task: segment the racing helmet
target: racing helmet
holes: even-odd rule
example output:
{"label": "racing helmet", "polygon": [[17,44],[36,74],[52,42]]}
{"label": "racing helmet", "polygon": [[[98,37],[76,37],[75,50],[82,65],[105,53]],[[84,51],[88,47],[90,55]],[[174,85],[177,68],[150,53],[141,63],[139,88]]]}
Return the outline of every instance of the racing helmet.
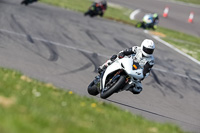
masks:
{"label": "racing helmet", "polygon": [[141,50],[143,55],[147,57],[151,56],[153,54],[155,47],[155,45],[153,41],[149,39],[145,39],[141,44]]}
{"label": "racing helmet", "polygon": [[151,24],[153,21],[153,16],[150,14],[146,14],[143,18],[143,22],[148,23],[146,24]]}

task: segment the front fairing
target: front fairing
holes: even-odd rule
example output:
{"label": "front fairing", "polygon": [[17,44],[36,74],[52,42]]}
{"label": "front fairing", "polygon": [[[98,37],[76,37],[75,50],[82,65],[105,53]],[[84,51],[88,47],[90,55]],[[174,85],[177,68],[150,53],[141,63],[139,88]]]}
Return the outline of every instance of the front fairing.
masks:
{"label": "front fairing", "polygon": [[105,82],[108,75],[113,72],[117,70],[123,69],[119,61],[120,60],[117,60],[114,62],[109,66],[107,68],[103,75],[102,82],[102,86],[104,89],[105,85]]}
{"label": "front fairing", "polygon": [[128,58],[123,58],[123,60],[121,62],[122,66],[124,66],[124,69],[128,76],[129,75],[131,77],[133,77],[135,79],[142,79],[143,77],[143,70],[141,66],[140,67],[139,63],[133,62],[133,58],[132,56]]}
{"label": "front fairing", "polygon": [[105,82],[108,75],[113,72],[119,70],[124,70],[126,74],[133,78],[134,79],[135,79],[139,80],[143,78],[143,70],[141,66],[140,66],[138,62],[137,64],[137,69],[134,69],[136,68],[132,66],[137,63],[133,62],[133,56],[129,56],[128,58],[127,56],[121,59],[118,59],[109,66],[108,67],[103,75],[102,82],[102,88],[106,87],[105,86]]}

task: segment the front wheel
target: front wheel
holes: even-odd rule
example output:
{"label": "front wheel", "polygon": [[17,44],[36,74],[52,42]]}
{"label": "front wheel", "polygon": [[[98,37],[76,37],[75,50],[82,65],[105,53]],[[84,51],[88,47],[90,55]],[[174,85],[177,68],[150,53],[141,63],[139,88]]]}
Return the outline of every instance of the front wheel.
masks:
{"label": "front wheel", "polygon": [[146,24],[143,22],[139,22],[134,26],[137,28],[141,28],[146,29]]}
{"label": "front wheel", "polygon": [[142,23],[140,22],[139,22],[134,26],[137,28],[138,28],[142,27]]}
{"label": "front wheel", "polygon": [[111,85],[107,86],[107,89],[103,91],[104,90],[101,90],[100,97],[104,99],[108,98],[110,96],[114,93],[118,91],[119,91],[120,88],[124,85],[125,81],[125,76],[121,76],[117,79],[116,80],[116,81],[111,84],[113,85],[109,86]]}

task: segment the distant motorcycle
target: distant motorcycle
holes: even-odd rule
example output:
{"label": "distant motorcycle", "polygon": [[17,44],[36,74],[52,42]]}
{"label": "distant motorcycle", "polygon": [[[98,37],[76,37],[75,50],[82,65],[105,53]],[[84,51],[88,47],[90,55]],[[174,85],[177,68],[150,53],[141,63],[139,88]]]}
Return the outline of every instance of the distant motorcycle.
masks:
{"label": "distant motorcycle", "polygon": [[143,20],[142,21],[137,23],[137,24],[134,26],[138,28],[149,29],[153,29],[153,30],[157,29],[158,20],[156,18],[155,20],[152,14],[146,14],[143,18]]}
{"label": "distant motorcycle", "polygon": [[28,5],[32,3],[39,1],[37,0],[24,0],[20,3],[23,5],[23,4],[27,6]]}
{"label": "distant motorcycle", "polygon": [[105,3],[101,4],[103,3],[93,3],[92,6],[91,5],[87,12],[84,13],[85,16],[89,15],[90,17],[94,17],[99,15],[99,16],[103,17],[105,11],[107,7],[107,4]]}
{"label": "distant motorcycle", "polygon": [[143,75],[143,70],[141,66],[137,63],[133,61],[134,56],[128,56],[121,59],[115,59],[117,60],[107,67],[107,69],[102,72],[101,73],[100,75],[96,76],[94,80],[89,84],[88,89],[87,89],[89,94],[95,96],[99,94],[100,92],[100,97],[104,99],[108,98],[110,96],[115,93],[126,90],[133,90],[134,95],[135,94],[139,94],[140,93],[142,88],[137,87],[136,83],[137,84],[144,76]]}

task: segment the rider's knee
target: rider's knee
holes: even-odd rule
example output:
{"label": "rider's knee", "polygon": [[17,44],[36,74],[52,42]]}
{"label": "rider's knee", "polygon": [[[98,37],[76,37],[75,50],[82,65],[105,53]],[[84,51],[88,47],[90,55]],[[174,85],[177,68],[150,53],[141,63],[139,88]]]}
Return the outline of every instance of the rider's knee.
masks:
{"label": "rider's knee", "polygon": [[142,87],[134,87],[132,91],[133,94],[140,94],[142,90]]}
{"label": "rider's knee", "polygon": [[132,89],[131,92],[134,94],[140,94],[143,88],[142,87],[141,81],[138,81]]}

